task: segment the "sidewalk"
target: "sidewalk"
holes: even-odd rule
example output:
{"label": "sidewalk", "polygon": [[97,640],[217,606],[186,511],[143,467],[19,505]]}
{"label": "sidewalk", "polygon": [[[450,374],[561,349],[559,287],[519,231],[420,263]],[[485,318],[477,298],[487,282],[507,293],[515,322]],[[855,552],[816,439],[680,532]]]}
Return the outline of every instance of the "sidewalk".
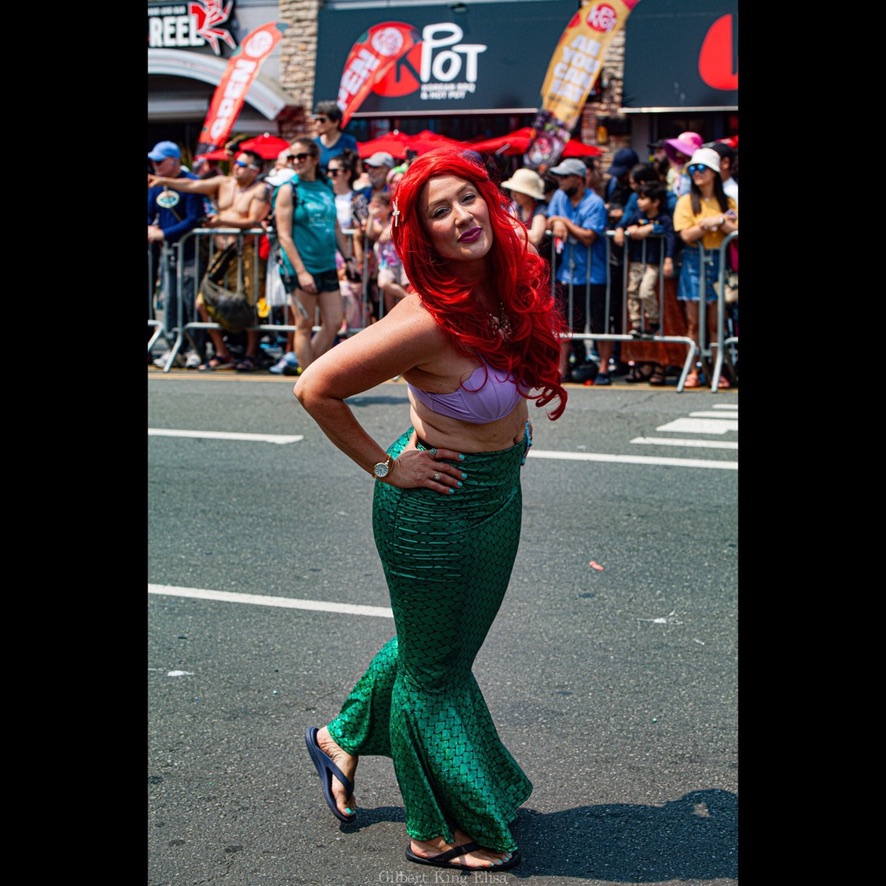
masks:
{"label": "sidewalk", "polygon": [[[278,362],[283,353],[279,344],[263,340],[259,345],[258,368],[248,372],[239,372],[232,369],[213,372],[199,372],[195,367],[173,366],[167,374],[178,373],[218,377],[230,377],[261,376],[279,378],[295,378],[292,374],[280,375],[273,374],[268,370]],[[633,364],[629,363],[610,364],[609,376],[611,384],[599,388],[621,388],[675,391],[683,366],[665,366],[665,384],[652,384],[648,381],[635,381],[632,376]],[[573,368],[576,379],[564,383],[568,390],[577,387],[596,387],[592,378],[597,375],[596,364],[592,359],[582,367],[588,376],[588,380],[581,380],[582,373]],[[161,340],[155,346],[148,360],[148,372],[163,372],[163,368],[154,365],[153,360],[167,353],[165,343]],[[243,349],[233,342],[229,348],[235,359],[242,356]],[[710,386],[704,382],[699,388],[691,388],[685,390],[710,390]],[[737,390],[738,385],[736,381],[730,387],[721,390]],[[724,366],[724,376],[730,371]]]}

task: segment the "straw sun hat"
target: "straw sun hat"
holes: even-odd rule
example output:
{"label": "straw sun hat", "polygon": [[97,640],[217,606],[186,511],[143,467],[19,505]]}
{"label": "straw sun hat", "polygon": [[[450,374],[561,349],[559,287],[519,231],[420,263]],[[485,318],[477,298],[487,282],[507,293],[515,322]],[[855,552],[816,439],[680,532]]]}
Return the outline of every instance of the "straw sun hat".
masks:
{"label": "straw sun hat", "polygon": [[534,171],[528,168],[519,168],[513,174],[511,178],[501,184],[502,188],[528,195],[533,198],[539,200],[545,200],[544,186],[541,177]]}

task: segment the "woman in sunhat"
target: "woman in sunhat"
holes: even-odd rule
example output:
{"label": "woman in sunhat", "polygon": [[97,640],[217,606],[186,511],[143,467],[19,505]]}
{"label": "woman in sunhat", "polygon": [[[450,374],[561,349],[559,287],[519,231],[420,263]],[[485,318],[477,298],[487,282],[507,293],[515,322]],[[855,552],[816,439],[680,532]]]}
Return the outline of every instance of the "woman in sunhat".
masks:
{"label": "woman in sunhat", "polygon": [[[678,199],[673,218],[674,229],[684,244],[677,299],[686,306],[687,334],[701,348],[704,344],[700,335],[700,293],[705,292],[707,343],[718,340],[717,326],[718,314],[716,307],[718,296],[714,285],[719,276],[720,246],[727,235],[738,230],[737,202],[725,194],[720,173],[720,156],[711,148],[700,148],[693,153],[686,168],[691,178],[690,192]],[[693,369],[684,382],[684,387],[699,387],[701,383],[697,370]],[[717,386],[725,388],[731,385],[722,375]],[[700,245],[704,247],[704,271],[703,274]]]}
{"label": "woman in sunhat", "polygon": [[667,172],[667,186],[679,196],[689,193],[691,181],[685,170],[685,166],[694,152],[702,147],[703,139],[701,135],[695,132],[688,131],[682,133],[676,138],[668,139],[664,141],[663,145],[665,153],[670,163],[670,167]]}
{"label": "woman in sunhat", "polygon": [[544,258],[550,259],[550,239],[547,235],[548,231],[547,220],[547,202],[545,198],[544,183],[539,174],[528,168],[518,168],[510,178],[501,184],[502,189],[510,193],[512,201],[509,211],[527,227],[530,241]]}

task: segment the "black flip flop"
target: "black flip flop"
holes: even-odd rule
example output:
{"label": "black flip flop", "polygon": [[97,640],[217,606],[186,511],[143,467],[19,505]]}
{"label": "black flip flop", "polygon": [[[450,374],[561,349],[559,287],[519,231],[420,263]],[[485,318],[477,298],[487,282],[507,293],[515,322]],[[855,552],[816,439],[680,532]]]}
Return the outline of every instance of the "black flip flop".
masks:
{"label": "black flip flop", "polygon": [[318,727],[309,727],[305,733],[305,743],[322,785],[325,801],[331,812],[341,821],[345,823],[352,823],[356,817],[355,813],[349,816],[342,813],[337,806],[331,788],[331,781],[333,776],[338,779],[345,788],[349,798],[354,794],[354,784],[322,750],[317,743]]}
{"label": "black flip flop", "polygon": [[407,860],[418,864],[469,871],[503,871],[514,867],[520,863],[521,859],[519,852],[515,851],[510,859],[500,864],[494,864],[487,867],[480,867],[455,863],[451,860],[482,848],[477,843],[472,842],[458,845],[447,851],[431,857],[423,857],[414,853],[407,844],[405,853]]}

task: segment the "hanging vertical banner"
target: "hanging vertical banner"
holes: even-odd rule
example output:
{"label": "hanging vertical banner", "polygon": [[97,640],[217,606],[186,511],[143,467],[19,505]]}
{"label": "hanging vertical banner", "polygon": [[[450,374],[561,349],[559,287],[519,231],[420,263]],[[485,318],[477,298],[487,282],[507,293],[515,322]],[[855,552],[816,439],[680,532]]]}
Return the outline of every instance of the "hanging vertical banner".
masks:
{"label": "hanging vertical banner", "polygon": [[389,21],[374,25],[355,42],[347,58],[340,81],[337,103],[342,112],[340,127],[344,129],[350,118],[371,91],[374,85],[380,82],[399,60],[405,57],[422,39],[415,27],[406,23]]}
{"label": "hanging vertical banner", "polygon": [[289,25],[283,22],[269,22],[251,31],[230,58],[223,76],[215,91],[201,131],[196,155],[207,153],[224,145],[231,133],[247,94],[259,72],[261,66],[279,42]]}
{"label": "hanging vertical banner", "polygon": [[557,163],[600,72],[606,52],[619,28],[623,27],[627,17],[640,0],[589,0],[574,14],[565,28],[550,62],[541,92],[542,104],[532,127],[533,135],[524,157],[524,164],[542,173]]}

